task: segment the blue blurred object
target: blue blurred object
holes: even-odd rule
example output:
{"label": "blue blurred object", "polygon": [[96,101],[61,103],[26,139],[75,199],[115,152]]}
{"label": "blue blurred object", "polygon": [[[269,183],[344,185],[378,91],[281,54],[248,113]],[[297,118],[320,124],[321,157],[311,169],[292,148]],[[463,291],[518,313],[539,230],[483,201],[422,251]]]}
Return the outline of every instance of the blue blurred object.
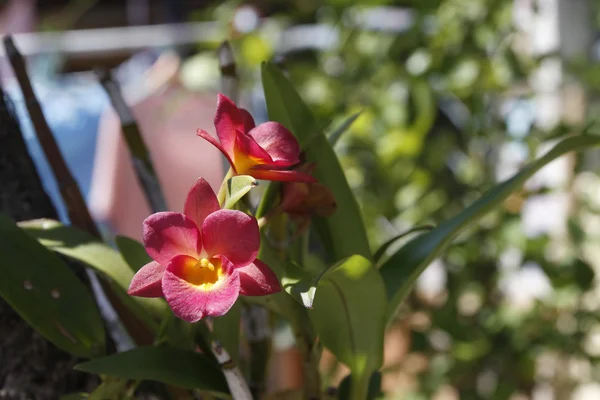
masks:
{"label": "blue blurred object", "polygon": [[[92,73],[78,73],[59,75],[39,73],[34,66],[32,70],[32,84],[47,121],[65,160],[85,199],[87,200],[90,190],[95,154],[99,120],[105,109],[110,106],[110,101],[104,90]],[[69,223],[65,205],[62,200],[56,180],[35,134],[34,128],[30,119],[22,93],[16,81],[10,81],[5,86],[5,90],[13,101],[27,147],[35,163],[42,182],[56,209],[61,221]],[[158,55],[154,52],[150,51],[136,55],[119,67],[115,74],[119,82],[129,82],[138,79],[155,61]]]}

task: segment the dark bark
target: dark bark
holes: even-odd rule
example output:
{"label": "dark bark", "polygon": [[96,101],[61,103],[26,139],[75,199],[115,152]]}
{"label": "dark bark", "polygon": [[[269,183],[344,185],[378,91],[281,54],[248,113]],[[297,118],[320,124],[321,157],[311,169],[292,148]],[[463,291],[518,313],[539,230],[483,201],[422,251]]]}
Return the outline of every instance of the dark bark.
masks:
{"label": "dark bark", "polygon": [[[67,393],[88,391],[97,384],[97,378],[71,369],[80,360],[57,348],[32,329],[0,298],[0,400],[54,400]],[[44,190],[34,164],[29,155],[17,121],[9,100],[0,88],[0,211],[9,215],[17,221],[39,218],[57,218],[57,213]]]}

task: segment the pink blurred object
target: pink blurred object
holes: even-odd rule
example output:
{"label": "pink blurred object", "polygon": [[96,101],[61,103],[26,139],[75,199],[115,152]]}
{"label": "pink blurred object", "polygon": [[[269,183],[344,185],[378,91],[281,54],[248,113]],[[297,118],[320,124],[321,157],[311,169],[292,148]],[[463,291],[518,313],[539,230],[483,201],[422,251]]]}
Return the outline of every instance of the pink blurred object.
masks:
{"label": "pink blurred object", "polygon": [[[195,135],[198,128],[212,128],[216,103],[216,94],[191,92],[182,87],[177,78],[180,62],[176,56],[168,54],[160,58],[145,75],[143,91],[149,93],[141,100],[130,106],[151,154],[166,200],[168,210],[182,212],[184,201],[189,189],[200,176],[204,177],[216,192],[219,188],[224,175],[222,157],[218,150]],[[121,130],[119,119],[112,108],[101,116],[89,202],[90,209],[95,219],[110,226],[114,233],[142,240],[142,222],[152,212],[137,180]]]}

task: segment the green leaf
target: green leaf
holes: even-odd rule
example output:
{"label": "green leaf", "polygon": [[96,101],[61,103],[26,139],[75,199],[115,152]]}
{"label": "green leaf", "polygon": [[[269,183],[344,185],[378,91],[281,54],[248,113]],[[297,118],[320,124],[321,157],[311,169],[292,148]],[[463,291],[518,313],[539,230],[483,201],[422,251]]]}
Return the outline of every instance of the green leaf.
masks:
{"label": "green leaf", "polygon": [[421,235],[411,240],[385,262],[380,269],[386,286],[386,290],[389,300],[387,316],[387,322],[391,322],[398,308],[411,289],[414,282],[423,271],[462,230],[477,223],[487,212],[498,206],[510,195],[521,187],[527,179],[544,166],[567,152],[584,150],[592,146],[600,146],[600,137],[596,136],[581,135],[568,138],[562,141],[544,156],[531,163],[520,172],[508,180],[491,188],[480,198],[456,216],[444,222],[431,231]]}
{"label": "green leaf", "polygon": [[368,380],[372,373],[381,366],[383,358],[384,319],[386,307],[385,288],[380,275],[369,260],[359,255],[355,255],[337,263],[325,272],[318,283],[312,310],[309,314],[321,341],[339,360],[348,366],[361,389],[366,392]]}
{"label": "green leaf", "polygon": [[297,301],[305,307],[311,309],[313,305],[316,288],[320,276],[314,276],[295,263],[290,263],[286,265],[284,275],[281,280],[281,283],[285,291]]}
{"label": "green leaf", "polygon": [[150,380],[190,389],[197,389],[219,395],[229,396],[228,386],[218,365],[213,360],[206,356],[195,352],[166,347],[140,347],[129,351],[112,355],[76,365],[74,369],[90,373],[107,375],[136,380]]}
{"label": "green leaf", "polygon": [[360,115],[363,111],[360,111],[353,114],[345,120],[337,127],[329,133],[328,137],[329,143],[330,141],[331,146],[336,146],[335,145],[343,133],[345,133],[356,120]]}
{"label": "green leaf", "polygon": [[222,346],[227,352],[235,363],[239,364],[240,332],[240,325],[242,309],[241,301],[238,299],[230,310],[223,316],[215,318],[213,324],[213,331],[214,335],[219,341]]}
{"label": "green leaf", "polygon": [[[330,143],[322,132],[310,110],[302,100],[290,82],[277,67],[266,62],[262,67],[262,80],[270,119],[282,124],[292,131],[305,151],[308,161],[318,163],[313,175],[331,190],[338,202],[338,206],[336,212],[328,218],[313,218],[313,223],[324,245],[334,262],[354,254],[359,254],[367,258],[371,257],[370,249],[366,233],[358,205],[338,160]],[[311,145],[306,146],[309,140]]]}
{"label": "green leaf", "polygon": [[594,269],[587,263],[580,259],[576,259],[574,263],[574,267],[573,276],[575,282],[581,290],[586,291],[590,289],[593,286],[595,275]]}
{"label": "green leaf", "polygon": [[374,253],[373,258],[374,263],[378,263],[388,249],[398,240],[405,237],[410,234],[424,230],[430,230],[435,227],[432,225],[423,225],[425,226],[420,226],[412,228],[398,235],[393,237],[381,245],[378,250]]}
{"label": "green leaf", "polygon": [[227,209],[232,209],[238,201],[252,189],[258,185],[258,181],[251,176],[247,175],[238,175],[227,180],[226,186],[226,199],[224,204],[222,208]]}
{"label": "green leaf", "polygon": [[152,258],[147,253],[142,243],[126,236],[122,236],[118,235],[115,240],[120,253],[125,261],[134,272],[136,272],[144,265],[152,261]]}
{"label": "green leaf", "polygon": [[105,333],[101,316],[90,291],[57,255],[49,251],[20,229],[10,217],[0,213],[0,296],[29,324],[38,332],[58,347],[74,355],[84,357],[95,357],[105,353]]}
{"label": "green leaf", "polygon": [[165,313],[167,305],[162,299],[142,298],[127,295],[127,290],[133,277],[133,272],[119,252],[100,241],[93,236],[82,230],[51,220],[36,220],[18,223],[27,233],[35,238],[43,245],[49,249],[81,262],[94,269],[110,281],[120,299],[155,333],[158,329],[158,323],[155,318],[160,320]]}

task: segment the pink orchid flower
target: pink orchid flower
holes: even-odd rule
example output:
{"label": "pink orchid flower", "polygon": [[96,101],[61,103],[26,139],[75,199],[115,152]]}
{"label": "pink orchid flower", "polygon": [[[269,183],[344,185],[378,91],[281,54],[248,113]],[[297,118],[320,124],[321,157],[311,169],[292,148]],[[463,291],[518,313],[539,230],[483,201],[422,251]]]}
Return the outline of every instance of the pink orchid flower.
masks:
{"label": "pink orchid flower", "polygon": [[191,188],[186,199],[183,213],[171,212],[159,212],[148,217],[143,223],[143,241],[147,252],[154,260],[141,268],[133,278],[128,291],[130,295],[142,297],[164,297],[176,316],[188,322],[196,322],[206,316],[222,316],[232,307],[239,295],[254,296],[268,295],[282,290],[277,277],[265,263],[257,259],[260,243],[259,230],[256,219],[240,211],[220,209],[216,196],[208,183],[201,177]]}
{"label": "pink orchid flower", "polygon": [[202,129],[198,129],[198,135],[205,139],[219,149],[228,160],[235,173],[241,175],[250,175],[257,179],[277,181],[291,181],[312,182],[316,181],[313,177],[300,171],[286,170],[299,162],[300,150],[299,144],[291,132],[282,125],[276,122],[266,122],[257,126],[249,112],[242,108],[238,108],[235,103],[223,94],[219,94],[214,122],[219,141]]}

